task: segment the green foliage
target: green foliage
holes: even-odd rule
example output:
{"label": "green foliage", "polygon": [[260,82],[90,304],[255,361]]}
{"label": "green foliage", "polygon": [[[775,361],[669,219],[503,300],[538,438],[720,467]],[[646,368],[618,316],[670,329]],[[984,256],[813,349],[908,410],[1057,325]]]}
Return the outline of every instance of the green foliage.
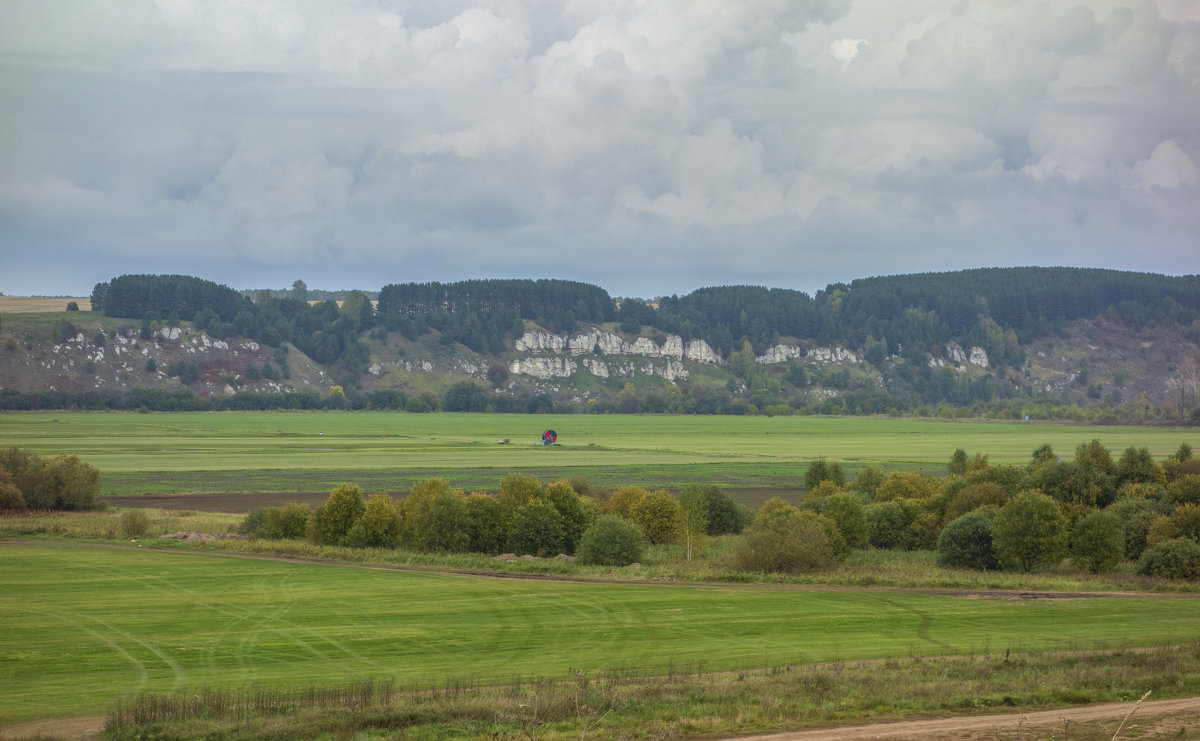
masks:
{"label": "green foliage", "polygon": [[1027,491],[1020,493],[1002,507],[996,517],[993,543],[998,560],[1003,568],[1027,572],[1057,563],[1064,555],[1067,543],[1065,520],[1054,500],[1038,491]]}
{"label": "green foliage", "polygon": [[543,491],[542,496],[549,501],[561,517],[564,541],[563,546],[565,552],[573,554],[583,534],[591,524],[592,514],[583,504],[575,491],[567,481],[561,480],[547,485]]}
{"label": "green foliage", "polygon": [[1200,504],[1200,475],[1186,475],[1171,482],[1165,488],[1165,500],[1175,505],[1192,504]]}
{"label": "green foliage", "polygon": [[361,517],[355,525],[361,525],[361,547],[394,548],[398,542],[401,522],[399,509],[391,496],[382,492],[377,492],[368,497]]}
{"label": "green foliage", "polygon": [[1170,516],[1171,522],[1179,536],[1189,538],[1200,543],[1200,505],[1192,504],[1186,504],[1178,507]]}
{"label": "green foliage", "polygon": [[947,473],[952,476],[961,475],[966,473],[969,460],[968,455],[965,450],[961,448],[957,448],[954,452],[947,466]]}
{"label": "green foliage", "polygon": [[502,523],[501,503],[494,497],[481,492],[474,492],[466,497],[466,524],[468,548],[471,552],[491,554],[499,553],[505,544],[507,534]]}
{"label": "green foliage", "polygon": [[515,473],[502,478],[500,484],[500,490],[498,497],[501,507],[502,526],[506,533],[510,531],[517,511],[526,504],[543,496],[543,487],[540,481],[536,476],[520,473]]}
{"label": "green foliage", "polygon": [[1104,511],[1111,513],[1121,522],[1124,535],[1124,557],[1131,560],[1137,560],[1149,545],[1148,540],[1149,530],[1155,519],[1167,513],[1170,505],[1147,499],[1120,499]]}
{"label": "green foliage", "polygon": [[860,469],[853,483],[854,490],[866,496],[869,500],[873,500],[880,485],[882,484],[886,474],[880,467],[874,464],[870,464]]}
{"label": "green foliage", "polygon": [[626,485],[614,490],[607,503],[608,511],[615,516],[628,521],[632,521],[632,513],[637,504],[649,494],[647,490],[637,486]]}
{"label": "green foliage", "polygon": [[938,565],[981,570],[993,570],[999,567],[993,546],[993,519],[984,512],[973,511],[956,518],[944,527],[938,537],[936,546]]}
{"label": "green foliage", "polygon": [[844,550],[844,543],[838,543],[829,536],[837,531],[835,525],[816,513],[785,505],[772,507],[765,512],[761,508],[759,514],[741,535],[732,554],[732,564],[739,570],[758,573],[795,574],[832,568],[839,560],[839,552]]}
{"label": "green foliage", "polygon": [[515,513],[506,542],[507,550],[518,555],[526,554],[541,557],[551,556],[566,551],[566,536],[561,516],[550,502],[541,498],[536,498],[519,507]]}
{"label": "green foliage", "polygon": [[1200,579],[1200,544],[1188,538],[1177,538],[1149,547],[1138,561],[1136,567],[1137,574],[1169,579],[1190,580]]}
{"label": "green foliage", "polygon": [[706,521],[706,531],[709,536],[716,536],[740,533],[751,520],[753,516],[746,508],[739,505],[726,493],[716,486],[708,485],[691,485],[689,488],[699,491],[703,498]]}
{"label": "green foliage", "polygon": [[875,501],[882,502],[899,499],[923,499],[933,494],[933,482],[929,477],[923,474],[910,472],[894,472],[886,476],[875,492]]}
{"label": "green foliage", "polygon": [[681,523],[682,512],[679,504],[669,492],[660,490],[648,493],[635,504],[630,513],[631,521],[638,526],[651,544],[661,544],[674,542],[678,535]]}
{"label": "green foliage", "polygon": [[823,514],[834,523],[848,548],[864,548],[868,543],[869,532],[865,508],[857,496],[846,492],[839,492],[830,496]]}
{"label": "green foliage", "polygon": [[487,408],[490,396],[487,390],[476,382],[468,380],[455,382],[445,393],[442,404],[443,410],[449,412],[483,412]]}
{"label": "green foliage", "polygon": [[409,495],[403,500],[400,532],[402,545],[413,550],[435,552],[459,552],[467,550],[470,541],[469,522],[466,500],[461,491],[451,489],[447,481],[439,478],[432,478],[414,483]]}
{"label": "green foliage", "polygon": [[910,526],[913,520],[910,514],[898,501],[875,502],[865,507],[869,545],[876,548],[906,550],[915,546],[915,538]]}
{"label": "green foliage", "polygon": [[805,475],[805,487],[811,491],[824,481],[830,481],[840,488],[845,485],[845,478],[843,470],[839,463],[827,463],[824,457],[820,457],[807,468]]}
{"label": "green foliage", "polygon": [[1130,446],[1122,454],[1115,467],[1115,483],[1118,489],[1126,485],[1143,483],[1161,486],[1165,484],[1165,475],[1162,467],[1153,460],[1148,448],[1144,446],[1140,447]]}
{"label": "green foliage", "polygon": [[146,513],[137,509],[131,509],[122,513],[118,521],[118,530],[122,537],[130,539],[134,539],[142,537],[148,532],[150,524],[150,519]]}
{"label": "green foliage", "polygon": [[979,483],[967,485],[960,489],[946,505],[945,517],[947,521],[951,521],[963,515],[985,506],[991,506],[1000,507],[1008,500],[1008,494],[1000,485],[988,481],[984,481]]}
{"label": "green foliage", "polygon": [[294,501],[286,504],[281,507],[271,507],[266,509],[263,515],[261,531],[254,533],[260,537],[271,539],[301,539],[305,537],[306,525],[312,513],[308,504]]}
{"label": "green foliage", "polygon": [[1077,521],[1073,530],[1070,549],[1072,561],[1081,567],[1095,573],[1105,573],[1111,571],[1123,558],[1125,550],[1125,532],[1121,522],[1114,514],[1106,511],[1096,511]]}
{"label": "green foliage", "polygon": [[[95,499],[100,487],[100,474],[98,470],[80,460],[78,456],[63,453],[46,460],[30,450],[14,447],[0,452],[0,470],[7,471],[10,477],[10,482],[20,493],[27,508],[35,510],[87,510],[97,508]],[[15,501],[15,497],[10,494],[9,498]]]}
{"label": "green foliage", "polygon": [[313,511],[308,522],[307,535],[312,542],[321,545],[331,545],[339,543],[347,534],[356,521],[362,516],[365,507],[360,488],[355,484],[342,484],[335,488],[324,503]]}
{"label": "green foliage", "polygon": [[604,515],[597,518],[583,535],[575,554],[581,564],[588,565],[623,566],[642,560],[645,549],[645,539],[639,527],[610,515]]}
{"label": "green foliage", "polygon": [[702,554],[705,550],[707,542],[708,516],[706,495],[703,488],[694,485],[685,488],[680,494],[678,499],[679,511],[679,528],[678,537],[685,547],[687,560],[691,562],[693,553]]}
{"label": "green foliage", "polygon": [[27,508],[23,494],[13,481],[11,473],[4,469],[0,469],[0,512],[5,512],[22,511]]}

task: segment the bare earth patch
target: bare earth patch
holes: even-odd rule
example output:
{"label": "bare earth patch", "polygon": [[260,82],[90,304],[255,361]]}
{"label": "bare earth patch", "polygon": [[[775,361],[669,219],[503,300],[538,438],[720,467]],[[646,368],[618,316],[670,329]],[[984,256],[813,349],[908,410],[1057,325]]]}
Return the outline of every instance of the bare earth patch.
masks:
{"label": "bare earth patch", "polygon": [[[941,741],[979,741],[999,739],[1095,738],[1180,739],[1200,739],[1200,697],[1144,702],[1134,710],[1136,702],[1111,703],[1033,712],[904,721],[840,727],[754,736],[737,737],[737,741],[878,741],[909,739],[927,739]],[[89,717],[32,722],[0,728],[0,739],[8,740],[32,737],[79,740],[97,739],[106,719],[102,716]]]}
{"label": "bare earth patch", "polygon": [[1200,739],[1200,697],[1143,702],[1130,717],[1136,702],[1098,704],[1078,707],[1033,712],[904,721],[740,737],[737,741],[875,741],[907,739],[928,739],[940,741],[977,741],[1001,739],[1098,738],[1153,738]]}

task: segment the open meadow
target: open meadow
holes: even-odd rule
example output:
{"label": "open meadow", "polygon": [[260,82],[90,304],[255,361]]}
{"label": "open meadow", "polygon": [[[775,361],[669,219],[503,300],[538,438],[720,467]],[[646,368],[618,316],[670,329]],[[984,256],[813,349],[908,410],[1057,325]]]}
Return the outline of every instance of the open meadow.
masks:
{"label": "open meadow", "polygon": [[[713,538],[707,565],[686,563],[665,545],[651,552],[640,570],[577,567],[550,558],[500,568],[484,555],[446,556],[315,548],[303,542],[228,541],[188,547],[158,537],[181,527],[227,532],[247,509],[308,492],[315,503],[340,481],[403,495],[415,480],[440,476],[465,489],[493,489],[509,473],[585,478],[595,487],[718,484],[752,508],[776,492],[798,502],[806,468],[818,457],[842,464],[851,476],[864,465],[941,475],[956,447],[999,464],[1024,464],[1043,442],[1065,458],[1094,438],[1116,454],[1133,445],[1161,460],[1185,443],[1200,449],[1198,430],[874,418],[578,416],[301,412],[143,414],[55,412],[0,414],[0,445],[77,455],[101,471],[102,492],[124,509],[163,498],[231,505],[212,514],[149,508],[151,529],[135,543],[119,535],[121,511],[8,516],[0,546],[0,686],[0,724],[113,713],[127,719],[115,738],[271,737],[345,737],[363,728],[430,729],[422,737],[554,737],[654,735],[720,735],[911,715],[1133,700],[1152,688],[1158,697],[1200,695],[1200,595],[1191,584],[1152,584],[1126,569],[1115,574],[973,572],[936,567],[932,553],[859,550],[839,569],[802,577],[731,575],[725,565],[730,539]],[[554,696],[564,725],[555,733],[529,725],[530,709]],[[346,698],[336,711],[314,699],[314,690]],[[545,448],[536,442],[544,428],[557,429],[560,445]],[[585,684],[596,696],[586,719],[579,701]],[[194,701],[226,709],[163,710]]]}
{"label": "open meadow", "polygon": [[[25,446],[40,454],[73,453],[102,472],[102,496],[185,493],[327,492],[341,481],[355,482],[365,489],[405,493],[414,481],[430,477],[446,478],[455,488],[493,490],[503,476],[515,472],[532,473],[545,480],[580,476],[605,489],[633,483],[648,488],[675,488],[698,482],[755,491],[741,501],[756,508],[772,489],[793,490],[801,486],[806,468],[818,457],[841,463],[849,475],[870,463],[888,470],[920,470],[941,476],[954,449],[987,455],[992,464],[1026,464],[1036,446],[1046,442],[1067,459],[1078,445],[1097,439],[1116,454],[1130,446],[1145,447],[1158,459],[1176,451],[1183,441],[1200,450],[1200,430],[1181,428],[1071,426],[1033,423],[844,417],[637,416],[360,413],[330,412],[125,413],[47,412],[0,415],[0,446]],[[539,445],[540,433],[549,427],[559,432],[559,444],[549,448]]]}
{"label": "open meadow", "polygon": [[1116,649],[1200,641],[1200,613],[1195,596],[1042,598],[738,586],[581,583],[444,574],[58,543],[7,541],[0,561],[3,685],[15,691],[0,692],[0,724],[38,718],[105,713],[117,700],[140,693],[197,692],[206,687],[319,687],[371,678],[418,688],[438,687],[453,676],[476,683],[506,682],[518,677],[566,675],[569,669],[597,672],[627,665],[649,673],[714,672],[845,660],[1031,651]]}

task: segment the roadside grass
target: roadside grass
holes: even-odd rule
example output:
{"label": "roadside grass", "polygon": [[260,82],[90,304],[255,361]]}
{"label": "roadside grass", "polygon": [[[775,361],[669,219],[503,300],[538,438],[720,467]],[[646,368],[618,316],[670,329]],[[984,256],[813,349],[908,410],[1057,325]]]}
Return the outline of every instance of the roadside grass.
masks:
{"label": "roadside grass", "polygon": [[[1200,693],[1200,644],[1162,645],[1143,651],[1121,650],[1074,654],[1010,651],[959,657],[907,657],[876,661],[777,666],[767,670],[708,673],[703,666],[676,666],[659,675],[628,667],[593,671],[573,670],[553,676],[511,678],[500,684],[482,683],[467,677],[448,678],[430,688],[368,679],[340,686],[288,690],[252,687],[124,698],[108,715],[105,729],[112,739],[296,739],[337,737],[446,739],[485,738],[598,739],[716,737],[912,718],[1029,711],[1101,702],[1128,702],[1131,708],[1148,690],[1155,699]],[[1063,724],[1069,739],[1113,739],[1111,726]],[[996,738],[1023,737],[1018,719],[1011,728],[996,727]]]}

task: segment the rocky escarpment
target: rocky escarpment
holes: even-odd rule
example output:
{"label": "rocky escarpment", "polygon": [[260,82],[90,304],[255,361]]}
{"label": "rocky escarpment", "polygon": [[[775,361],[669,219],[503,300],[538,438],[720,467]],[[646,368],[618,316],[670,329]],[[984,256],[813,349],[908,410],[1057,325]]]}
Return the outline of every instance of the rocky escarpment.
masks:
{"label": "rocky escarpment", "polygon": [[686,379],[689,373],[683,362],[718,364],[722,361],[704,340],[684,341],[679,335],[668,335],[659,343],[648,337],[639,337],[630,343],[615,333],[594,327],[588,331],[567,337],[543,331],[528,331],[515,341],[514,350],[527,356],[513,359],[509,365],[509,373],[545,379],[568,377],[582,370],[600,378],[629,377],[638,374],[660,376],[672,381]]}

